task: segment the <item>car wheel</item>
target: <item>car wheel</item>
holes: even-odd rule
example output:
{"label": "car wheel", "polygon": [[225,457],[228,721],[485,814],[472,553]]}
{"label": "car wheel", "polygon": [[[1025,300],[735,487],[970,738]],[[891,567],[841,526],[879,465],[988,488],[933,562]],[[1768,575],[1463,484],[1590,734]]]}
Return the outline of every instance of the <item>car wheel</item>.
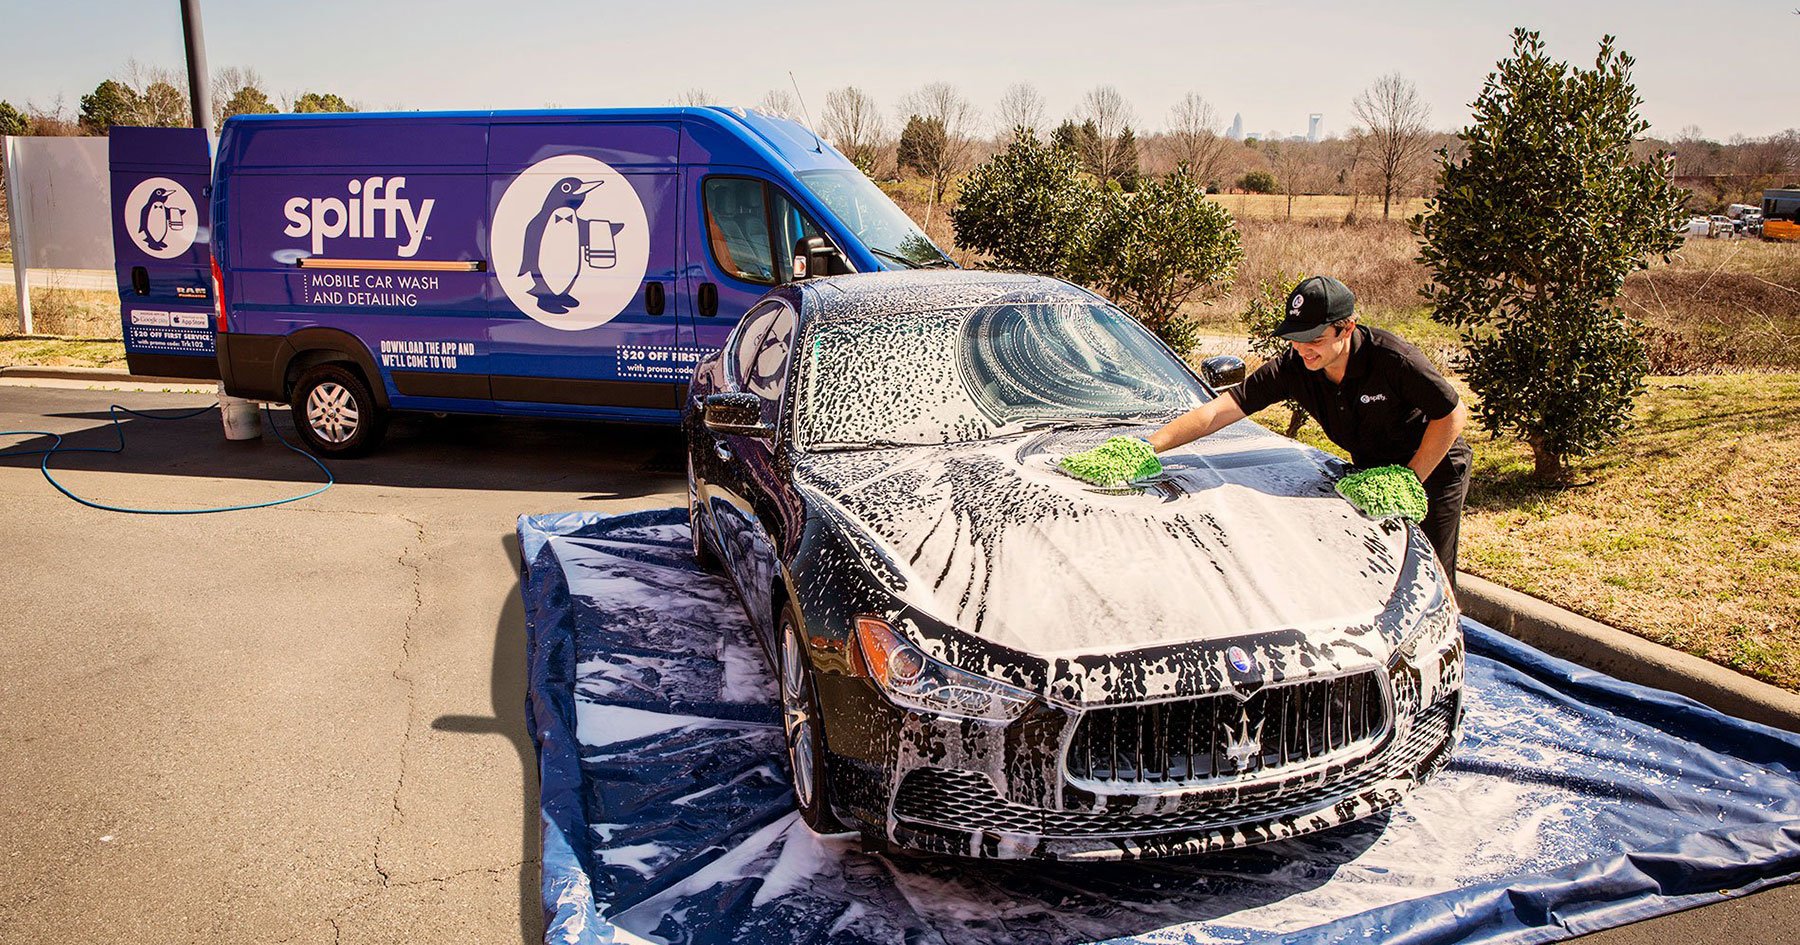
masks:
{"label": "car wheel", "polygon": [[832,812],[829,794],[830,779],[828,757],[811,668],[806,657],[797,619],[789,606],[783,608],[781,617],[779,682],[781,695],[783,723],[792,784],[798,809],[809,828],[818,833],[836,833],[845,829]]}
{"label": "car wheel", "polygon": [[345,458],[364,455],[378,445],[385,432],[386,414],[374,399],[369,387],[356,372],[336,363],[326,363],[309,368],[302,374],[293,391],[291,406],[293,420],[303,442],[314,454],[334,458]]}
{"label": "car wheel", "polygon": [[687,457],[687,486],[689,522],[694,558],[702,570],[717,573],[722,570],[720,561],[712,550],[705,529],[692,456]]}

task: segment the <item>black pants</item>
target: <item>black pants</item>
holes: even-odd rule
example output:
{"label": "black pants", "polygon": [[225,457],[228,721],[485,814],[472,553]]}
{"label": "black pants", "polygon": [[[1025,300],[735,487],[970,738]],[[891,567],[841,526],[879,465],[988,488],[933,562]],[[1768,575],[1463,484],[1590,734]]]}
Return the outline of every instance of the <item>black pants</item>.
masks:
{"label": "black pants", "polygon": [[1433,546],[1454,591],[1457,577],[1457,552],[1462,514],[1469,487],[1472,452],[1465,442],[1459,439],[1449,452],[1423,484],[1428,502],[1427,513],[1420,527]]}

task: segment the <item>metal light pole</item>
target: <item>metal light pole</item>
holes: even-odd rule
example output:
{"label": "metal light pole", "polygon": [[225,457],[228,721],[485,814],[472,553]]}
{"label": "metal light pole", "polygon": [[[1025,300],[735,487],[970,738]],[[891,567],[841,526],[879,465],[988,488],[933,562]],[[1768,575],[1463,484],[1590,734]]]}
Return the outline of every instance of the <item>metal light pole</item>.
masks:
{"label": "metal light pole", "polygon": [[212,108],[211,103],[209,74],[207,69],[198,0],[181,0],[181,7],[188,72],[192,126],[211,132]]}
{"label": "metal light pole", "polygon": [[[199,0],[181,0],[182,19],[189,80],[190,104],[193,127],[203,130],[209,137],[208,150],[211,154],[212,112],[209,74],[206,63]],[[247,440],[261,437],[260,418],[256,402],[226,395],[221,382],[218,392],[219,404],[224,433],[228,440]],[[215,304],[223,305],[222,297]]]}

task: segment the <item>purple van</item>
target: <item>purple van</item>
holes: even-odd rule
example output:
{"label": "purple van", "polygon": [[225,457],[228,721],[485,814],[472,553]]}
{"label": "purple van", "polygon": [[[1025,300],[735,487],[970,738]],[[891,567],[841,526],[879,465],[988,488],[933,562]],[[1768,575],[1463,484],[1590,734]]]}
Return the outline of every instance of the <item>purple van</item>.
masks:
{"label": "purple van", "polygon": [[203,135],[184,129],[114,129],[111,149],[117,254],[127,355],[133,373],[218,378],[231,396],[289,403],[308,448],[327,456],[363,455],[378,444],[391,411],[511,414],[676,424],[694,365],[719,347],[757,297],[802,275],[951,266],[940,249],[839,152],[797,123],[739,110],[710,107],[574,111],[238,116],[226,122],[213,166]]}

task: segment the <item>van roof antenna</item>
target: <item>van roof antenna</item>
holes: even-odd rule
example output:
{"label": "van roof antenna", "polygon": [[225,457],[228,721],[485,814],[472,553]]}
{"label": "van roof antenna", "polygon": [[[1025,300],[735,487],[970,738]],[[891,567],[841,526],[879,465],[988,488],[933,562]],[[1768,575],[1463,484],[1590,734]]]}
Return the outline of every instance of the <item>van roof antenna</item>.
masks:
{"label": "van roof antenna", "polygon": [[822,153],[822,145],[813,124],[793,72],[789,70],[790,81],[794,88],[796,95],[805,117],[808,130],[813,136],[815,140],[815,153]]}

